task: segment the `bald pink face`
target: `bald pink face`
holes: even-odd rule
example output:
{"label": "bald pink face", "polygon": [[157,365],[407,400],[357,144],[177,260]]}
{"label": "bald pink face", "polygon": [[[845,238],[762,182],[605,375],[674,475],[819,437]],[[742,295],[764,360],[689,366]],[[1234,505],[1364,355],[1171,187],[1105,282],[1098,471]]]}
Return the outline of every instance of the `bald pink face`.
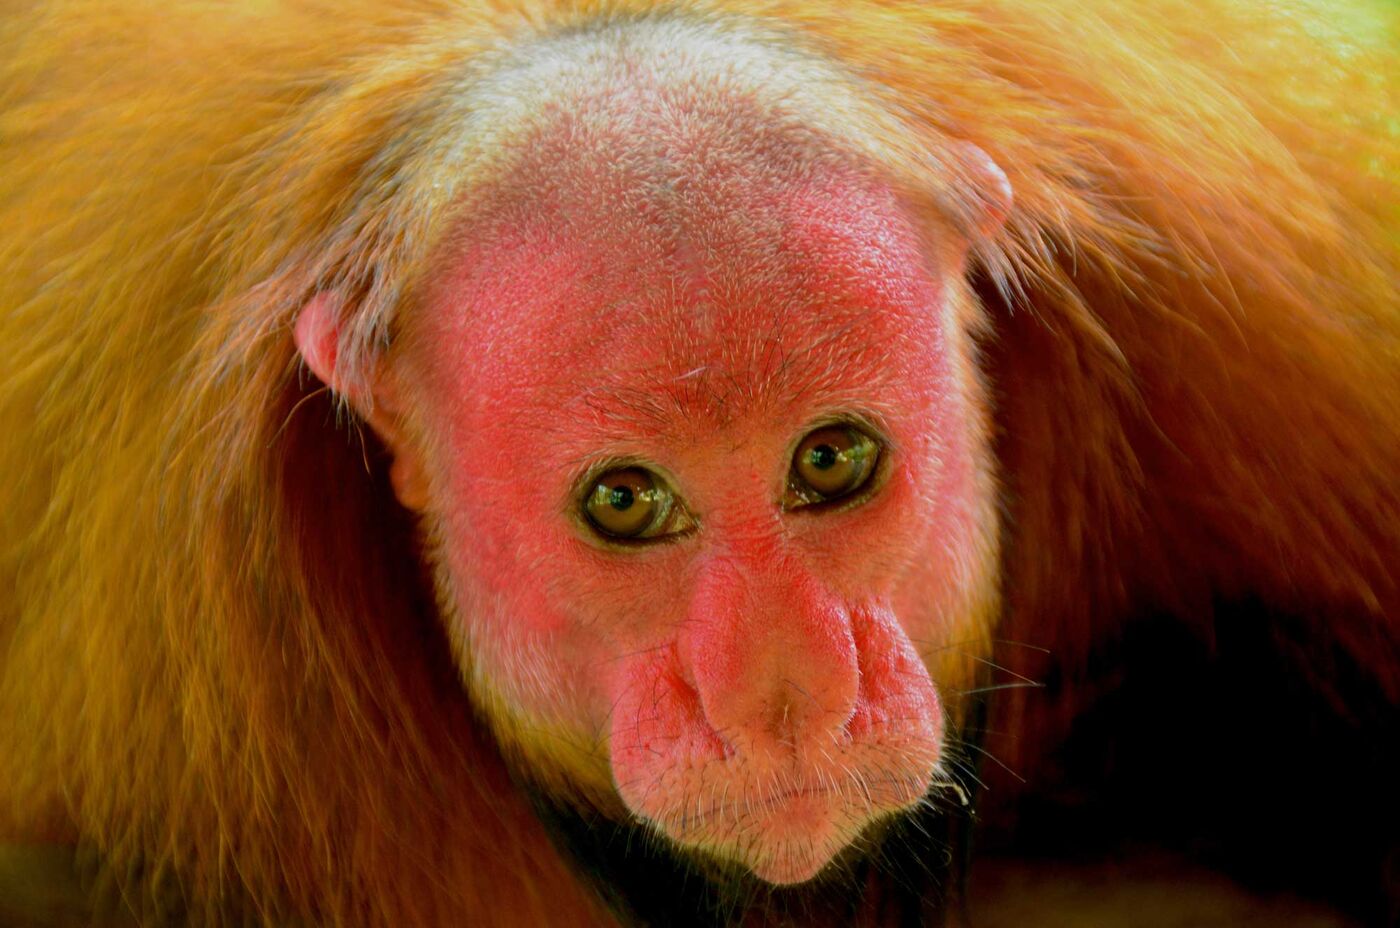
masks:
{"label": "bald pink face", "polygon": [[[421,429],[437,438],[427,460],[441,584],[474,675],[507,738],[587,771],[586,751],[605,759],[625,806],[679,843],[740,861],[764,879],[783,884],[808,879],[874,819],[915,802],[925,793],[940,756],[944,711],[920,652],[935,650],[968,619],[969,563],[980,558],[973,437],[960,368],[965,346],[951,344],[942,268],[933,266],[904,207],[876,182],[828,168],[797,173],[775,188],[717,170],[683,193],[663,184],[619,207],[618,196],[641,185],[620,170],[579,195],[580,185],[539,183],[529,197],[494,202],[453,235],[451,267],[431,288],[411,335]],[[816,429],[846,424],[874,441],[880,457],[867,482],[848,497],[810,506],[785,505],[798,444]],[[643,470],[670,494],[673,530],[641,541],[610,538],[586,516],[585,501],[601,474],[621,468]],[[540,739],[573,741],[579,754]]]}
{"label": "bald pink face", "polygon": [[[943,750],[944,708],[929,669],[974,624],[992,559],[978,459],[981,439],[969,397],[969,349],[950,318],[963,247],[936,239],[932,256],[909,210],[881,183],[836,161],[750,151],[732,158],[720,146],[670,145],[659,158],[618,161],[549,149],[547,136],[505,186],[481,194],[441,251],[446,255],[408,323],[396,367],[417,441],[389,440],[401,466],[424,476],[425,492],[399,495],[424,514],[446,616],[471,686],[506,744],[586,791],[608,781],[628,810],[682,846],[738,862],[775,884],[808,880],[874,820],[918,801],[928,789]],[[806,438],[832,427],[879,453],[866,478],[848,492],[794,497],[795,459]],[[637,538],[616,537],[588,513],[595,488],[620,472],[645,475],[670,513]],[[308,363],[317,368],[314,312],[297,329]]]}

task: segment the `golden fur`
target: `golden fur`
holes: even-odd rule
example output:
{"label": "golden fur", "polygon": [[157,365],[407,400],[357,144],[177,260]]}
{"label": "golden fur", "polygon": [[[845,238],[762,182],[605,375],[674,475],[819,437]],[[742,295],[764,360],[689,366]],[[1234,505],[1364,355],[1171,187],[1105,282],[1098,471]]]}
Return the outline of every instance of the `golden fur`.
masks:
{"label": "golden fur", "polygon": [[[400,199],[406,165],[447,130],[433,121],[452,80],[504,35],[646,5],[489,2],[218,4],[60,3],[8,10],[0,41],[0,656],[0,837],[78,841],[132,876],[125,887],[149,911],[172,886],[214,918],[233,899],[269,917],[299,913],[333,925],[535,924],[603,918],[512,785],[472,715],[425,600],[408,527],[372,454],[334,428],[337,411],[297,367],[290,322],[310,293],[330,285],[358,296],[359,322],[349,346],[367,365],[384,340],[383,318],[409,292],[445,204],[427,183]],[[991,327],[986,349],[1006,497],[1005,636],[1052,647],[1070,676],[1088,645],[1142,607],[1199,616],[1212,593],[1261,595],[1269,604],[1315,614],[1400,702],[1400,224],[1399,44],[1394,15],[1362,8],[1343,21],[1324,4],[1269,11],[1244,2],[990,0],[910,3],[751,1],[704,4],[706,10],[766,18],[852,69],[903,122],[909,150],[945,151],[951,138],[975,142],[1007,171],[1016,202],[1004,231],[979,251]]]}

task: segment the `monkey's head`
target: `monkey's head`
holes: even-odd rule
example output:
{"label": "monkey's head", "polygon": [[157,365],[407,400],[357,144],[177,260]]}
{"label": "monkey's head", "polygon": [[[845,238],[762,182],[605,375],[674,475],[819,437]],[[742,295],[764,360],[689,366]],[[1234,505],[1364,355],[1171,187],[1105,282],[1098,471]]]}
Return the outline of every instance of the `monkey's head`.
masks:
{"label": "monkey's head", "polygon": [[445,623],[469,689],[508,752],[544,785],[638,817],[679,845],[740,864],[774,884],[808,880],[874,821],[919,802],[940,772],[954,693],[985,646],[997,547],[983,412],[969,332],[976,314],[962,277],[970,244],[995,228],[1006,207],[1004,178],[977,150],[951,149],[945,160],[978,181],[982,213],[956,216],[872,154],[885,127],[843,78],[798,55],[722,29],[658,21],[545,39],[508,55],[469,88],[463,119],[504,151],[463,181],[421,276],[393,323],[394,343],[352,384],[343,369],[347,301],[328,291],[311,298],[297,319],[297,345],[308,366],[349,401],[389,448],[394,492],[419,517]]}

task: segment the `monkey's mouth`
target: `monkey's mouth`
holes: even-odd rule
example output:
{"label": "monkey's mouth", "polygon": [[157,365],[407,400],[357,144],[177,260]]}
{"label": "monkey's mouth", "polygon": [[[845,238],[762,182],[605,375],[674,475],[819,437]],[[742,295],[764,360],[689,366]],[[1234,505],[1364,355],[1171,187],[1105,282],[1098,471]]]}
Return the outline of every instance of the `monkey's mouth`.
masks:
{"label": "monkey's mouth", "polygon": [[653,803],[644,798],[632,808],[654,827],[681,846],[743,865],[759,878],[775,884],[796,884],[811,879],[845,848],[858,840],[863,830],[878,819],[911,807],[922,798],[930,782],[934,752],[924,749],[911,770],[871,772],[855,765],[807,771],[804,777],[791,770],[786,777],[774,770],[763,776],[740,776],[726,770],[692,771],[669,788],[657,783],[648,796],[674,795],[673,802]]}
{"label": "monkey's mouth", "polygon": [[[678,838],[690,832],[700,832],[720,821],[732,820],[737,806],[741,805],[744,816],[778,815],[793,807],[801,807],[810,803],[843,802],[852,800],[850,783],[844,786],[825,784],[781,789],[766,795],[729,802],[716,802],[692,812],[679,810],[677,819],[656,822],[670,834]],[[870,811],[901,808],[914,802],[923,794],[927,782],[908,778],[886,776],[873,783],[862,781],[858,784],[861,799]]]}

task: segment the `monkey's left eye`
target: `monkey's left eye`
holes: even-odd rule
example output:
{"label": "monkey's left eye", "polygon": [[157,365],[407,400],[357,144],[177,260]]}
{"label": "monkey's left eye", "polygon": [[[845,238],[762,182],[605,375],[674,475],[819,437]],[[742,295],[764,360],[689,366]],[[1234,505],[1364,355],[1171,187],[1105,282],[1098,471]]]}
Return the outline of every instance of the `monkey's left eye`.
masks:
{"label": "monkey's left eye", "polygon": [[648,539],[679,533],[690,526],[683,509],[677,504],[673,492],[657,477],[641,467],[627,467],[610,470],[598,476],[584,500],[583,507],[587,522],[601,535],[615,539]]}
{"label": "monkey's left eye", "polygon": [[879,443],[860,429],[849,425],[833,425],[814,430],[800,442],[794,454],[784,501],[785,508],[791,509],[849,497],[865,487],[875,471],[880,451]]}

